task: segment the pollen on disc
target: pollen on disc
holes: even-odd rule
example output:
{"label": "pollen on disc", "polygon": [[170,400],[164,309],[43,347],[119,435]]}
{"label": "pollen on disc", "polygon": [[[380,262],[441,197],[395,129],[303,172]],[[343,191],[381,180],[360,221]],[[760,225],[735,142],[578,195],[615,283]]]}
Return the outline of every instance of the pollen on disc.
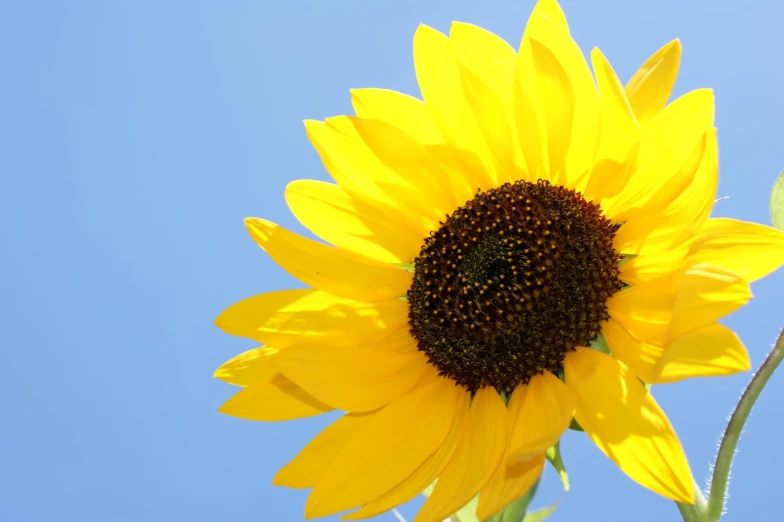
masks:
{"label": "pollen on disc", "polygon": [[426,239],[415,264],[413,283],[408,293],[410,330],[420,349],[440,371],[471,391],[487,386],[509,391],[543,371],[559,372],[567,351],[595,339],[600,322],[608,318],[606,300],[622,287],[618,267],[621,257],[613,248],[614,235],[619,226],[604,217],[598,205],[588,202],[578,192],[541,181],[534,183],[519,181],[481,192],[452,214]]}

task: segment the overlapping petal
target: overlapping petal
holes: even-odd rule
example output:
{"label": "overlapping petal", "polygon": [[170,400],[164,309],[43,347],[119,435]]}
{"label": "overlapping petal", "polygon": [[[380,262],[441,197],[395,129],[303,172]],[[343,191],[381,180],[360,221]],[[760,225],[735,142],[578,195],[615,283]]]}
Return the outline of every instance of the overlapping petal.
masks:
{"label": "overlapping petal", "polygon": [[[527,492],[538,479],[542,472],[545,457],[544,452],[525,461],[512,459],[511,451],[514,445],[515,436],[511,433],[507,447],[507,450],[494,474],[481,491],[476,513],[480,520],[487,519]],[[514,391],[508,405],[510,421],[522,420],[521,412],[526,395],[525,390],[525,385],[520,385]]]}
{"label": "overlapping petal", "polygon": [[471,404],[469,420],[455,454],[440,476],[433,491],[415,518],[413,522],[428,522],[432,520],[442,520],[455,512],[472,499],[493,476],[503,457],[507,447],[509,428],[509,420],[506,407],[495,389],[487,387],[476,392]]}
{"label": "overlapping petal", "polygon": [[269,221],[257,218],[246,218],[246,226],[253,240],[271,256],[273,260],[292,275],[313,288],[346,298],[368,301],[376,301],[404,296],[411,283],[411,274],[396,266],[376,261],[345,250],[320,243],[295,234]]}
{"label": "overlapping petal", "polygon": [[407,305],[404,300],[394,299],[372,303],[343,298],[318,290],[301,289],[271,292],[251,297],[234,304],[219,315],[215,322],[225,333],[250,338],[279,349],[298,343],[348,345],[375,342],[404,328],[407,322]]}
{"label": "overlapping petal", "polygon": [[[341,410],[360,412],[375,410],[401,397],[412,389],[422,380],[426,373],[435,371],[422,352],[418,351],[407,331],[403,335],[385,339],[372,345],[364,344],[357,346],[301,345],[291,347],[274,356],[272,363],[278,370],[321,401]],[[405,349],[410,344],[413,349]]]}
{"label": "overlapping petal", "polygon": [[549,371],[533,377],[526,387],[520,387],[514,392],[523,395],[522,402],[516,417],[512,419],[514,424],[510,437],[510,465],[516,461],[526,461],[542,453],[549,447],[557,442],[572,420],[575,408],[574,393]]}
{"label": "overlapping petal", "polygon": [[[448,379],[440,378],[420,387],[375,413],[356,431],[351,443],[339,451],[314,488],[306,503],[305,515],[308,519],[332,514],[368,503],[393,489],[414,472],[443,444],[454,421],[455,414],[465,392],[455,386]],[[410,433],[416,433],[417,437],[411,437]],[[426,424],[420,421],[427,418]]]}
{"label": "overlapping petal", "polygon": [[784,232],[759,224],[746,222],[725,218],[714,218],[706,221],[694,238],[689,243],[689,261],[714,264],[736,273],[748,282],[756,281],[774,271],[784,264]]}
{"label": "overlapping petal", "polygon": [[637,378],[620,362],[608,355],[586,348],[578,348],[576,352],[569,353],[566,357],[564,371],[567,384],[577,396],[576,420],[598,447],[630,477],[642,485],[678,502],[694,503],[694,483],[685,454],[668,419]]}

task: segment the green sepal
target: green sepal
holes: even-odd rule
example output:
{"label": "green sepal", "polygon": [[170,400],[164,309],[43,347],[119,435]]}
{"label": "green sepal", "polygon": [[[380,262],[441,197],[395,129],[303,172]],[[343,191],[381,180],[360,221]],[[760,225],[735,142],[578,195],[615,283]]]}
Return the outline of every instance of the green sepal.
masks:
{"label": "green sepal", "polygon": [[770,197],[770,208],[771,220],[774,227],[780,230],[784,230],[784,170],[778,177],[773,186]]}
{"label": "green sepal", "polygon": [[570,488],[568,475],[560,453],[560,442],[558,442],[547,449],[545,455],[547,459],[556,471],[563,485],[564,491],[568,492]]}
{"label": "green sepal", "polygon": [[542,522],[547,518],[554,512],[558,505],[557,501],[555,504],[546,508],[542,508],[529,513],[524,517],[523,522]]}

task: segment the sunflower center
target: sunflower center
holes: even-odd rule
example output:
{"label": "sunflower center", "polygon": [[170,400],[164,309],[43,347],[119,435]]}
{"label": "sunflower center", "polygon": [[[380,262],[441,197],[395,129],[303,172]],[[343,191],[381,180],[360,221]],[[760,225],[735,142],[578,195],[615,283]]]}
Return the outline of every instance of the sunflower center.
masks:
{"label": "sunflower center", "polygon": [[546,371],[558,373],[568,350],[585,345],[596,337],[600,322],[608,318],[606,300],[623,286],[619,278],[618,265],[621,257],[613,248],[613,238],[619,226],[603,216],[598,205],[588,202],[577,192],[541,180],[536,183],[520,181],[482,192],[454,212],[427,238],[416,260],[413,282],[408,294],[410,328],[419,348],[440,371],[471,391],[487,386],[510,392],[519,384],[526,384],[533,375]]}

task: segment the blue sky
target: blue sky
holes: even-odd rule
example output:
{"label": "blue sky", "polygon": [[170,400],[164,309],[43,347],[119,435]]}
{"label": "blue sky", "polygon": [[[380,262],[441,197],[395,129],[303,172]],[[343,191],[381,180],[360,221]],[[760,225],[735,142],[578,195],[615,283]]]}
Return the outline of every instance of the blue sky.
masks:
{"label": "blue sky", "polygon": [[[301,120],[350,112],[350,87],[386,87],[418,95],[411,57],[411,39],[419,22],[446,31],[453,19],[486,27],[517,45],[533,0],[263,1],[72,1],[6,0],[0,3],[0,317],[0,410],[0,520],[12,522],[215,521],[300,521],[306,492],[271,487],[273,474],[332,417],[262,425],[215,413],[233,389],[210,376],[219,364],[254,343],[222,334],[211,321],[223,308],[245,296],[298,285],[248,239],[241,219],[259,215],[300,231],[281,197],[285,184],[296,178],[327,179],[306,138]],[[781,21],[784,9],[779,3],[693,1],[563,0],[574,36],[585,52],[599,45],[625,81],[651,52],[678,36],[685,49],[676,95],[698,87],[715,88],[721,176],[719,195],[731,197],[717,204],[714,214],[768,223],[768,189],[784,165],[784,112]],[[535,506],[561,501],[553,520],[656,521],[678,519],[675,506],[631,482],[581,434],[567,433],[562,445],[573,488],[564,495],[553,472],[546,474]],[[764,391],[744,435],[733,474],[727,520],[775,520],[780,512],[780,463],[784,375],[776,375]],[[721,430],[749,375],[654,387],[653,392],[675,425],[699,482],[706,478]],[[743,338],[757,367],[783,323],[784,272],[755,284],[753,302],[726,320]],[[401,508],[410,519],[420,500]]]}

